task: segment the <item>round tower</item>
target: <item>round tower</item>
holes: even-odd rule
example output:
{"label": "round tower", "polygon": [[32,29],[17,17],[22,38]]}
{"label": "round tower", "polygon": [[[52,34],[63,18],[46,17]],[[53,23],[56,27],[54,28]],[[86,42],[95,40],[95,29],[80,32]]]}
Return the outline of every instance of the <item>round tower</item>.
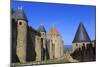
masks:
{"label": "round tower", "polygon": [[76,32],[73,42],[71,43],[73,43],[72,47],[73,45],[73,51],[75,51],[75,50],[80,48],[81,49],[83,45],[84,47],[84,44],[86,48],[87,44],[90,44],[91,42],[91,40],[85,28],[85,27],[81,21]]}
{"label": "round tower", "polygon": [[18,11],[17,9],[14,15],[14,17],[17,23],[17,45],[16,52],[19,59],[21,63],[25,63],[26,61],[26,51],[27,37],[27,20],[23,10],[21,9],[23,8],[18,8]]}
{"label": "round tower", "polygon": [[49,32],[48,33],[48,37],[51,41],[52,39],[52,45],[50,42],[50,48],[49,53],[50,59],[56,58],[60,58],[62,56],[63,52],[63,45],[61,37],[59,33],[55,27],[53,26]]}
{"label": "round tower", "polygon": [[42,33],[41,34],[41,49],[42,47],[41,52],[42,55],[41,56],[42,60],[46,60],[46,31],[43,25],[41,24],[38,29],[38,32]]}

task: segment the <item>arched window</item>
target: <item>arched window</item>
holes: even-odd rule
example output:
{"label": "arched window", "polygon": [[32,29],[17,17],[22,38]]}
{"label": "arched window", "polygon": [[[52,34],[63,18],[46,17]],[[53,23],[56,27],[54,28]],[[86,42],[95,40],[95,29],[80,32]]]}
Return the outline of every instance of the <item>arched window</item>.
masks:
{"label": "arched window", "polygon": [[77,42],[76,45],[77,46],[78,46]]}
{"label": "arched window", "polygon": [[42,35],[45,35],[45,33],[42,33]]}
{"label": "arched window", "polygon": [[19,25],[22,25],[22,22],[19,22]]}
{"label": "arched window", "polygon": [[84,42],[83,45],[84,46],[85,46]]}

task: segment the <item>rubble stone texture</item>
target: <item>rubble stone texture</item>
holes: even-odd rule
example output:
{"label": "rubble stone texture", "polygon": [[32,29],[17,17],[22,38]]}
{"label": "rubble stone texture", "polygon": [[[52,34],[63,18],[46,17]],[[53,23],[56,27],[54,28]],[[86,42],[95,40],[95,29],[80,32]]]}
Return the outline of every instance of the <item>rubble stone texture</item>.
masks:
{"label": "rubble stone texture", "polygon": [[41,40],[39,36],[36,36],[35,39],[36,42],[35,45],[36,57],[36,61],[39,62],[41,61]]}
{"label": "rubble stone texture", "polygon": [[26,61],[26,49],[27,35],[27,25],[26,21],[22,20],[18,20],[17,29],[18,30],[17,33],[17,50],[16,51],[18,52],[16,52],[19,59],[21,63],[25,63]]}
{"label": "rubble stone texture", "polygon": [[48,33],[48,38],[49,38],[51,43],[50,43],[49,47],[50,45],[49,56],[50,54],[50,59],[55,58],[61,58],[59,57],[63,56],[63,43],[60,35],[54,26],[53,26],[49,32]]}

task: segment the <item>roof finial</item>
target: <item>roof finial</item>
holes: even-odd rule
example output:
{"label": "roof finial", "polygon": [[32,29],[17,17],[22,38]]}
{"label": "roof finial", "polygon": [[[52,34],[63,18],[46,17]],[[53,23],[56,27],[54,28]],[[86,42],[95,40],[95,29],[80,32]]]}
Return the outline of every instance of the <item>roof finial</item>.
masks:
{"label": "roof finial", "polygon": [[80,22],[81,23],[83,23],[82,19]]}
{"label": "roof finial", "polygon": [[84,22],[80,21],[80,25],[83,25],[83,23]]}
{"label": "roof finial", "polygon": [[22,6],[19,7],[17,8],[22,10]]}

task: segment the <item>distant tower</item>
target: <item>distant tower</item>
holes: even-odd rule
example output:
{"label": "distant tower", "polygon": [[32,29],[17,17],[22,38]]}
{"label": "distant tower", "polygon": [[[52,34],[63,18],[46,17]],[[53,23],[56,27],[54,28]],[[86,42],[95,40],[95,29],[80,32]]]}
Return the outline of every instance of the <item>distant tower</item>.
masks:
{"label": "distant tower", "polygon": [[50,59],[59,58],[62,56],[63,56],[63,43],[60,35],[55,27],[53,26],[49,32],[48,33],[48,38],[50,42],[49,47],[49,53]]}
{"label": "distant tower", "polygon": [[19,59],[21,63],[25,63],[26,61],[26,50],[27,36],[27,19],[25,15],[23,9],[22,11],[22,6],[21,8],[17,8],[19,9],[15,11],[14,17],[17,23],[17,45],[16,52]]}
{"label": "distant tower", "polygon": [[41,48],[41,53],[42,55],[41,56],[42,60],[46,60],[46,31],[43,25],[41,24],[38,29],[38,30],[41,34],[41,46],[42,50]]}
{"label": "distant tower", "polygon": [[83,45],[85,45],[85,46],[91,42],[91,41],[87,32],[82,22],[80,23],[74,38],[73,43],[72,41],[73,45],[72,44],[73,48],[73,51],[77,49],[78,48],[82,48]]}

